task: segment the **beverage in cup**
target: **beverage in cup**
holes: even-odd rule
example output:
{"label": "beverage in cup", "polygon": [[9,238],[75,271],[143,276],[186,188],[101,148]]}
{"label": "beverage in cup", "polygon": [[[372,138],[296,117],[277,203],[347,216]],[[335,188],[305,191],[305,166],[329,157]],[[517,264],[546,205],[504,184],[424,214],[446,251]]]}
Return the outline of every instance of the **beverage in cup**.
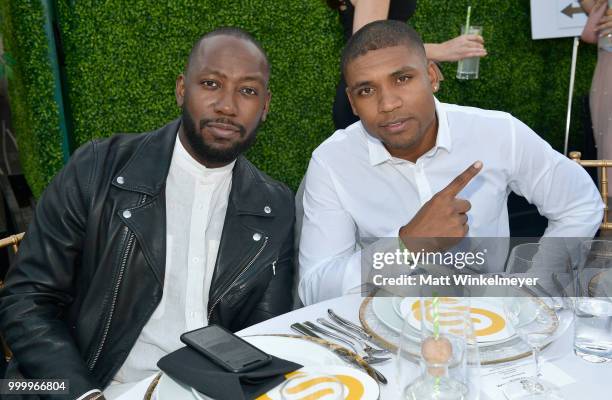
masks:
{"label": "beverage in cup", "polygon": [[[478,79],[479,73],[479,65],[480,57],[471,57],[459,61],[456,75],[457,79],[465,80],[472,79]],[[482,35],[482,26],[470,25],[467,34]],[[461,34],[466,34],[466,29],[465,25],[461,25]]]}

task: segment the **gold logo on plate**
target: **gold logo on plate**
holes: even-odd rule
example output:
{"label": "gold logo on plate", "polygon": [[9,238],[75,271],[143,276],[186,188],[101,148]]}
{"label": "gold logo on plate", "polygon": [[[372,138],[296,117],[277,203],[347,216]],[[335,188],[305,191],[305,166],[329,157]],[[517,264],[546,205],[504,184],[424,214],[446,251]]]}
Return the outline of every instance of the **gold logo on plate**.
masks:
{"label": "gold logo on plate", "polygon": [[[507,326],[504,318],[497,313],[493,311],[473,306],[470,310],[470,318],[474,326],[475,334],[478,337],[483,337],[495,334],[502,331]],[[440,313],[439,311],[439,322],[441,326],[448,326],[461,325],[463,320],[456,318],[466,311],[467,307],[460,304],[456,298],[444,297],[440,297],[440,304],[444,304]],[[417,321],[421,321],[420,299],[412,303],[412,311],[414,316]],[[432,300],[426,300],[425,305],[427,322],[433,323],[432,306]],[[449,329],[451,333],[461,334],[461,331]]]}
{"label": "gold logo on plate", "polygon": [[[300,400],[316,400],[333,393],[333,389],[324,387],[324,383],[333,380],[328,377],[316,377],[311,379],[305,380],[288,389],[287,391],[292,394],[296,394],[304,392],[317,385],[322,385],[321,389],[318,390],[309,394],[305,394]],[[365,391],[364,386],[358,379],[350,375],[334,374],[333,376],[337,378],[348,390],[348,393],[345,398],[347,400],[360,400],[363,396]],[[295,371],[284,376],[287,378],[291,378],[307,375],[304,373],[299,371]],[[267,393],[258,397],[256,400],[272,400]]]}

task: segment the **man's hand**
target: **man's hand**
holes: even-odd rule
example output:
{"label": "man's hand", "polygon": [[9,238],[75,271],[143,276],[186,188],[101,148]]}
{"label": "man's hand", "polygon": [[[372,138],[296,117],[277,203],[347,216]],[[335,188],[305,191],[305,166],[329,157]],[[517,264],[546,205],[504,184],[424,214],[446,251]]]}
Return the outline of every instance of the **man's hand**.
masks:
{"label": "man's hand", "polygon": [[[471,207],[469,201],[455,198],[459,192],[479,173],[483,166],[481,161],[477,161],[459,175],[446,187],[434,195],[428,202],[424,204],[411,221],[401,228],[399,234],[406,247],[413,251],[428,250],[433,251],[446,249],[457,243],[467,234],[469,229],[467,213]],[[418,238],[432,238],[424,240]]]}

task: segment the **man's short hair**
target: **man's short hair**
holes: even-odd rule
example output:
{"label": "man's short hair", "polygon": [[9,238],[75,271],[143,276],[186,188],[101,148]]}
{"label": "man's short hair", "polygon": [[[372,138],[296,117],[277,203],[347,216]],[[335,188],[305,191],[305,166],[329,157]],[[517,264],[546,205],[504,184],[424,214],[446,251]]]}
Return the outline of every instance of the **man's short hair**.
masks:
{"label": "man's short hair", "polygon": [[375,50],[402,45],[407,45],[410,49],[419,52],[426,60],[425,49],[421,37],[414,29],[404,22],[392,20],[382,20],[372,22],[364,26],[355,33],[348,41],[343,51],[341,65],[343,73],[346,75],[346,67],[352,61],[370,51]]}
{"label": "man's short hair", "polygon": [[266,53],[261,43],[246,31],[240,28],[227,26],[229,27],[221,27],[216,29],[201,36],[192,47],[187,63],[185,67],[185,72],[189,71],[189,66],[193,61],[197,54],[202,42],[208,38],[219,36],[230,36],[248,41],[257,47],[262,54],[264,58],[266,66],[266,73],[269,78],[270,74],[270,64]]}

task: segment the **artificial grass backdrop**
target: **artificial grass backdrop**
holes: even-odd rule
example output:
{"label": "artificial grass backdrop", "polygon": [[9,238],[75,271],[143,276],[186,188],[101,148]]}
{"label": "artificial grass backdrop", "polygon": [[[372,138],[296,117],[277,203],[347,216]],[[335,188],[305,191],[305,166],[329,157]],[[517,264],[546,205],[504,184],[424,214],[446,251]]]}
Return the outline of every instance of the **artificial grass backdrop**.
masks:
{"label": "artificial grass backdrop", "polygon": [[[295,189],[303,176],[312,150],[333,131],[331,109],[337,81],[342,35],[336,12],[328,9],[323,0],[180,0],[165,2],[138,0],[77,1],[57,0],[58,25],[64,57],[65,98],[74,144],[79,145],[93,138],[108,136],[116,132],[138,132],[155,129],[180,115],[174,97],[174,79],[181,72],[192,44],[201,34],[222,25],[231,25],[245,28],[261,41],[269,56],[272,66],[271,89],[273,94],[271,115],[260,130],[257,143],[247,156],[258,166]],[[555,147],[562,150],[571,54],[572,39],[532,41],[530,35],[529,0],[502,2],[494,0],[472,1],[472,24],[482,25],[489,56],[480,62],[480,80],[462,82],[455,79],[456,63],[443,65],[445,80],[438,95],[439,100],[511,112],[532,127]],[[12,113],[26,176],[38,196],[62,164],[58,119],[42,21],[41,0],[4,0],[0,8],[5,49],[15,58],[14,77],[9,83]],[[410,22],[428,42],[439,42],[455,37],[465,18],[467,1],[449,2],[421,0]],[[596,58],[595,47],[582,46],[579,55],[570,150],[581,141],[580,110],[576,100],[587,92]]]}

